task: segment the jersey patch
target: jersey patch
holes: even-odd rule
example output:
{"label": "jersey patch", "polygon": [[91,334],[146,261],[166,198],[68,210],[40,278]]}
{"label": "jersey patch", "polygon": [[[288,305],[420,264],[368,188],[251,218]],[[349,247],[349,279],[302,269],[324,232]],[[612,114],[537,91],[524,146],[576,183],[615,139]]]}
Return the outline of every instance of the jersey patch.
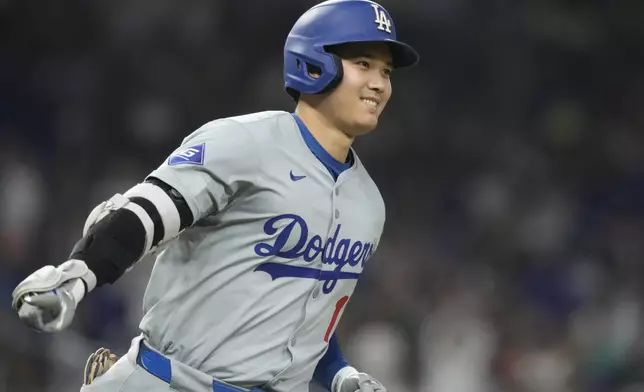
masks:
{"label": "jersey patch", "polygon": [[201,143],[201,144],[189,147],[170,156],[168,160],[168,165],[172,166],[184,164],[203,165],[204,159],[205,143]]}

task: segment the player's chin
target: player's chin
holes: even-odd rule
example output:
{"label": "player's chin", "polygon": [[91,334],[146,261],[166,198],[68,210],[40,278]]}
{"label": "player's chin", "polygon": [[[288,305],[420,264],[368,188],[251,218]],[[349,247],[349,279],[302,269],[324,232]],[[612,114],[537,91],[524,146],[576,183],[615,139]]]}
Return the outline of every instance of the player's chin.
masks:
{"label": "player's chin", "polygon": [[371,132],[377,128],[378,122],[378,114],[368,113],[356,121],[356,130],[361,134],[365,134]]}
{"label": "player's chin", "polygon": [[367,124],[363,122],[358,122],[360,123],[354,123],[351,127],[351,136],[356,137],[367,134],[375,130],[376,126],[376,124]]}

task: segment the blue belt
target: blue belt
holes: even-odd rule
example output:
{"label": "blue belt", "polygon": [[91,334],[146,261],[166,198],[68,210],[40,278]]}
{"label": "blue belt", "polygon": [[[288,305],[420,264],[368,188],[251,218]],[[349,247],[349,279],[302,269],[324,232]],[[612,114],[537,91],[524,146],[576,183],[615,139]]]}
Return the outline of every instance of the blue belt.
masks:
{"label": "blue belt", "polygon": [[[168,358],[152,350],[142,341],[140,345],[136,361],[138,365],[145,369],[146,371],[169,384],[172,378],[171,362]],[[248,392],[248,390],[243,388],[238,387],[213,379],[213,392]],[[262,392],[262,390],[257,388],[253,388],[252,391]]]}

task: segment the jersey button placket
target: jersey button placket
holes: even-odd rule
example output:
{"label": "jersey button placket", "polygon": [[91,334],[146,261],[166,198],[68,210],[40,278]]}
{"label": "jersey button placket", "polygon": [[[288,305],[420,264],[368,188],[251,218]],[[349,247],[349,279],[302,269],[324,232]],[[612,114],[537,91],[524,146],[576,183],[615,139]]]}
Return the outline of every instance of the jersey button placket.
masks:
{"label": "jersey button placket", "polygon": [[339,185],[336,184],[333,194],[334,194],[333,201],[334,215],[334,220],[338,220],[340,213],[338,207],[339,202],[338,198],[339,194]]}

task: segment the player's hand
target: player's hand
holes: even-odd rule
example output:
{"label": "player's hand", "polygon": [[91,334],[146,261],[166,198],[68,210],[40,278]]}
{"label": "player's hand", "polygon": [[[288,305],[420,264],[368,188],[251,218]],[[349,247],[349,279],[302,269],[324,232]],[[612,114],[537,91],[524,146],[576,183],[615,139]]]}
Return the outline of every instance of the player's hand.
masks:
{"label": "player's hand", "polygon": [[77,306],[87,291],[96,286],[96,278],[83,261],[79,260],[69,260],[57,267],[49,265],[41,268],[30,275],[15,288],[12,294],[12,306],[22,321],[29,326],[38,331],[45,332],[58,332],[69,326],[73,318]]}
{"label": "player's hand", "polygon": [[69,326],[73,319],[77,304],[70,291],[71,286],[75,283],[73,281],[48,292],[40,293],[26,294],[19,300],[18,309],[18,316],[28,326],[38,331],[51,333],[61,331]]}
{"label": "player's hand", "polygon": [[377,380],[371,376],[365,373],[355,373],[348,376],[339,381],[337,386],[333,392],[386,392],[386,388]]}

